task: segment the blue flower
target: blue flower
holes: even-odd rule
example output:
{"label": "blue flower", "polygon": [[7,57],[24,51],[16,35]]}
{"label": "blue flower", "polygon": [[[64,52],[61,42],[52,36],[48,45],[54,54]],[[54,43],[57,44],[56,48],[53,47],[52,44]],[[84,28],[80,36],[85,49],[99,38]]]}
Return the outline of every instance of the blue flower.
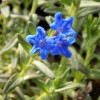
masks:
{"label": "blue flower", "polygon": [[43,60],[47,59],[49,50],[51,50],[53,46],[52,38],[50,38],[46,36],[45,35],[46,32],[45,32],[44,28],[43,28],[39,26],[37,27],[37,31],[36,35],[29,35],[26,37],[26,41],[31,44],[33,45],[33,47],[30,52],[30,54],[33,54],[37,52],[40,52],[40,55]]}
{"label": "blue flower", "polygon": [[61,12],[57,12],[54,17],[55,23],[54,21],[51,25],[50,23],[50,28],[54,29],[55,31],[56,29],[56,34],[62,33],[67,35],[65,36],[76,36],[76,32],[72,29],[73,17],[72,16],[67,19],[63,19],[62,17],[62,13]]}
{"label": "blue flower", "polygon": [[54,42],[55,46],[54,47],[51,51],[52,55],[56,55],[61,54],[66,57],[69,58],[70,58],[72,54],[71,53],[68,49],[68,46],[72,45],[75,41],[75,38],[73,37],[68,38],[70,39],[66,39],[66,35],[64,34],[58,34],[57,36],[53,37]]}

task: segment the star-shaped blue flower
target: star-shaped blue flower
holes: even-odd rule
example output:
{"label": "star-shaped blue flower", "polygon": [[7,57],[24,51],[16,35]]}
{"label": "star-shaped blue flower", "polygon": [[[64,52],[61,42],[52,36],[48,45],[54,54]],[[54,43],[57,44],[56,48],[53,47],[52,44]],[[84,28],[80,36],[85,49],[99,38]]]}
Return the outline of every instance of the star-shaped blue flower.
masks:
{"label": "star-shaped blue flower", "polygon": [[66,35],[64,34],[58,34],[57,36],[53,37],[54,42],[55,46],[54,47],[51,51],[52,55],[57,55],[61,54],[66,57],[69,58],[70,58],[72,54],[71,53],[68,49],[68,46],[72,45],[75,41],[75,38],[73,37],[68,38],[70,39],[66,39]]}
{"label": "star-shaped blue flower", "polygon": [[40,55],[43,60],[47,59],[49,50],[51,50],[53,46],[53,43],[52,38],[50,38],[46,36],[45,35],[46,32],[45,32],[44,28],[43,28],[39,26],[38,26],[36,30],[37,31],[36,35],[29,35],[26,37],[26,41],[31,44],[33,45],[33,47],[30,52],[30,54],[33,54],[37,52],[40,52]]}
{"label": "star-shaped blue flower", "polygon": [[51,25],[50,23],[50,28],[53,28],[51,29],[56,30],[56,34],[62,33],[67,35],[65,36],[76,36],[76,32],[72,29],[73,17],[72,16],[67,19],[63,19],[62,17],[62,13],[61,12],[57,12],[54,17],[55,23],[54,21]]}

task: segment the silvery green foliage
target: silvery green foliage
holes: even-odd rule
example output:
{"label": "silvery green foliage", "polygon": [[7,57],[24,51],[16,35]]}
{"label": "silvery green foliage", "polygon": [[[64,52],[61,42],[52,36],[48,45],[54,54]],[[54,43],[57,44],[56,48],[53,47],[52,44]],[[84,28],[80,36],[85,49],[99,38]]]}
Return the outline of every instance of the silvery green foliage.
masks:
{"label": "silvery green foliage", "polygon": [[[95,97],[89,93],[92,91],[92,94],[98,91],[93,91],[95,82],[95,87],[99,85],[100,73],[100,0],[2,0],[2,3],[0,5],[0,88],[0,100],[59,100],[71,98],[73,100],[77,99],[85,94],[83,98],[89,99],[90,100],[94,99],[99,100],[100,98],[99,96]],[[66,58],[61,55],[52,57],[54,56],[48,55],[48,60],[42,60],[39,55],[39,53],[35,53],[35,54],[31,56],[29,52],[33,46],[26,42],[25,37],[30,34],[35,36],[36,32],[36,27],[40,25],[45,28],[46,32],[46,36],[52,37],[56,31],[54,28],[50,29],[48,24],[51,24],[51,28],[54,21],[55,23],[55,19],[54,15],[58,12],[62,12],[62,19],[68,19],[72,15],[74,19],[72,27],[77,34],[76,38],[76,42],[72,46],[68,48],[72,54],[72,58]],[[71,38],[68,35],[67,39]],[[61,20],[58,21],[61,22]]]}

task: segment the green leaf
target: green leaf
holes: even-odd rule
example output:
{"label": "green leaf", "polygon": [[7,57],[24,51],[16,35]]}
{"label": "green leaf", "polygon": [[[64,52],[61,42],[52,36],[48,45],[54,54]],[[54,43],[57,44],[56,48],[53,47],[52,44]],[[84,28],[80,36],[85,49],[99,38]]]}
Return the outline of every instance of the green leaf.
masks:
{"label": "green leaf", "polygon": [[20,87],[16,87],[15,91],[17,92],[19,100],[20,99],[21,100],[25,100],[25,97],[23,93],[21,88]]}
{"label": "green leaf", "polygon": [[74,89],[78,87],[81,87],[81,85],[77,83],[73,83],[71,84],[66,86],[62,88],[56,89],[55,92],[60,92],[70,89]]}
{"label": "green leaf", "polygon": [[79,8],[80,2],[83,0],[72,0],[75,7],[77,7],[78,6]]}
{"label": "green leaf", "polygon": [[3,100],[8,100],[8,95],[5,94],[3,98]]}
{"label": "green leaf", "polygon": [[29,60],[29,57],[26,53],[22,46],[19,44],[20,56],[20,64],[22,67],[22,69],[25,67]]}
{"label": "green leaf", "polygon": [[82,73],[83,72],[76,70],[78,71],[73,71],[74,81],[77,82],[82,82],[86,79],[86,75]]}
{"label": "green leaf", "polygon": [[46,16],[45,18],[47,23],[50,24],[54,21],[54,18],[51,16]]}
{"label": "green leaf", "polygon": [[7,18],[7,16],[8,18],[10,14],[10,10],[9,6],[5,6],[7,7],[2,7],[1,10],[2,15]]}
{"label": "green leaf", "polygon": [[[100,100],[100,96],[99,96],[97,100]],[[91,98],[91,100],[92,100],[92,99]]]}
{"label": "green leaf", "polygon": [[35,78],[40,78],[38,77],[42,76],[35,73],[32,73],[28,74],[24,76],[23,77],[24,82],[26,80],[27,80]]}
{"label": "green leaf", "polygon": [[82,0],[80,6],[81,7],[100,7],[100,2],[91,1],[87,0]]}
{"label": "green leaf", "polygon": [[18,54],[16,54],[12,56],[12,63],[11,64],[13,68],[16,68],[18,61]]}
{"label": "green leaf", "polygon": [[35,61],[37,60],[33,61],[33,64],[42,72],[48,77],[52,79],[56,78],[55,77],[53,73],[46,65],[39,61]]}
{"label": "green leaf", "polygon": [[[78,18],[77,28],[76,26],[75,28],[76,32],[78,33],[80,31],[85,20],[85,17],[81,17],[83,18]],[[76,42],[77,42],[77,41],[76,40]]]}
{"label": "green leaf", "polygon": [[18,40],[17,39],[17,35],[14,35],[16,36],[12,36],[14,37],[4,46],[2,50],[0,50],[0,54],[2,54],[9,50],[16,44]]}
{"label": "green leaf", "polygon": [[36,84],[37,85],[44,91],[47,93],[51,92],[49,91],[49,87],[41,81],[37,79],[34,79],[34,81]]}
{"label": "green leaf", "polygon": [[100,7],[87,7],[89,8],[84,8],[79,11],[78,13],[79,17],[83,17],[88,15],[91,14],[95,13],[100,11]]}
{"label": "green leaf", "polygon": [[[48,93],[50,94],[44,93],[43,93],[39,96],[37,96],[35,100],[61,100],[61,95],[58,93],[52,92],[54,93]],[[33,100],[34,100],[34,99],[33,98]]]}
{"label": "green leaf", "polygon": [[30,33],[32,34],[36,34],[36,28],[34,24],[30,21],[28,23],[28,28]]}
{"label": "green leaf", "polygon": [[6,83],[9,77],[9,75],[4,74],[0,74],[0,85]]}
{"label": "green leaf", "polygon": [[100,79],[100,69],[90,69],[90,78],[92,79],[96,79],[96,80]]}
{"label": "green leaf", "polygon": [[59,88],[64,87],[73,83],[72,81],[68,81],[70,82],[66,82],[60,86],[61,87]]}
{"label": "green leaf", "polygon": [[100,35],[98,34],[92,37],[92,38],[88,40],[86,48],[88,49],[88,47],[93,47],[93,43],[95,45],[98,40],[100,39]]}
{"label": "green leaf", "polygon": [[98,40],[99,42],[100,37],[99,33],[98,35],[96,35],[88,40],[88,41],[86,45],[87,55],[86,63],[90,63],[88,62],[95,57],[93,54],[96,47]]}
{"label": "green leaf", "polygon": [[63,14],[67,14],[68,15],[67,11],[65,11],[67,10],[62,7],[48,7],[50,8],[46,8],[44,11],[44,12],[52,14],[54,14],[58,12],[62,12]]}
{"label": "green leaf", "polygon": [[49,3],[49,1],[43,0],[38,0],[38,6],[40,6],[44,4]]}
{"label": "green leaf", "polygon": [[30,100],[36,100],[36,97],[31,97]]}
{"label": "green leaf", "polygon": [[75,49],[74,48],[70,48],[72,55],[73,56],[69,59],[70,61],[71,66],[72,64],[72,68],[78,70],[79,66],[79,62],[77,57],[77,53]]}
{"label": "green leaf", "polygon": [[23,78],[16,78],[18,79],[14,81],[5,92],[5,93],[9,93],[10,92],[14,89],[21,83],[23,82]]}
{"label": "green leaf", "polygon": [[71,5],[72,1],[73,0],[60,0],[60,2],[67,5]]}
{"label": "green leaf", "polygon": [[18,77],[18,73],[17,73],[13,75],[12,75],[8,81],[7,81],[6,85],[5,85],[3,90],[5,94],[6,93],[8,93],[6,91],[8,90],[9,86],[11,86],[14,81],[16,81],[16,80]]}
{"label": "green leaf", "polygon": [[8,81],[7,82],[3,90],[5,92],[3,93],[7,93],[6,94],[10,92],[14,89],[21,83],[26,80],[40,77],[40,75],[35,74],[31,74],[25,75],[22,77],[18,77],[20,76],[16,73],[17,74],[12,75]]}
{"label": "green leaf", "polygon": [[31,51],[31,46],[32,45],[28,44],[19,34],[17,35],[19,43],[21,44],[25,51],[29,54],[30,49]]}
{"label": "green leaf", "polygon": [[7,80],[3,79],[0,79],[0,85],[5,84]]}
{"label": "green leaf", "polygon": [[80,71],[86,75],[88,77],[90,74],[88,70],[84,65],[80,64],[80,66],[79,71]]}
{"label": "green leaf", "polygon": [[53,82],[53,84],[55,88],[58,87],[59,87],[64,84],[64,82],[66,79],[66,77],[70,69],[71,68],[67,68],[62,75],[57,77]]}

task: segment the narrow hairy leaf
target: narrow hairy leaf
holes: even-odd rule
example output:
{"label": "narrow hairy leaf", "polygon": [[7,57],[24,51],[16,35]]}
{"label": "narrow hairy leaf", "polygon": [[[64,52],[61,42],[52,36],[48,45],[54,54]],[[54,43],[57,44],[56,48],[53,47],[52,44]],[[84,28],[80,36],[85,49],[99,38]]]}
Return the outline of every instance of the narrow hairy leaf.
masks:
{"label": "narrow hairy leaf", "polygon": [[17,35],[19,43],[21,44],[25,51],[29,54],[30,48],[31,50],[31,46],[32,45],[28,44],[19,34]]}
{"label": "narrow hairy leaf", "polygon": [[73,89],[81,86],[81,85],[77,83],[73,83],[69,85],[62,88],[56,89],[55,92],[61,92],[69,89]]}
{"label": "narrow hairy leaf", "polygon": [[81,7],[100,7],[100,2],[98,2],[87,0],[82,0],[80,6]]}
{"label": "narrow hairy leaf", "polygon": [[9,77],[9,75],[4,74],[0,74],[0,85],[3,84],[5,84],[7,81]]}
{"label": "narrow hairy leaf", "polygon": [[18,75],[18,73],[17,73],[13,75],[12,75],[5,85],[3,90],[5,94],[6,93],[7,93],[8,88],[10,87],[13,82],[17,79]]}
{"label": "narrow hairy leaf", "polygon": [[21,88],[20,87],[16,87],[15,91],[16,91],[19,97],[17,97],[21,100],[25,100],[24,94]]}
{"label": "narrow hairy leaf", "polygon": [[28,23],[28,28],[30,33],[32,34],[36,34],[36,28],[34,24],[30,21]]}
{"label": "narrow hairy leaf", "polygon": [[44,11],[48,13],[55,14],[57,12],[62,12],[63,14],[67,14],[66,11],[67,13],[66,9],[65,9],[62,7],[49,7],[51,8],[46,8]]}
{"label": "narrow hairy leaf", "polygon": [[35,73],[31,74],[32,73],[25,75],[23,78],[23,80],[27,80],[35,78],[39,78],[41,76]]}
{"label": "narrow hairy leaf", "polygon": [[18,40],[17,39],[17,35],[16,35],[14,36],[13,37],[1,50],[0,49],[0,54],[2,54],[9,50],[16,44]]}
{"label": "narrow hairy leaf", "polygon": [[97,44],[95,43],[100,39],[100,35],[98,34],[96,35],[89,40],[88,39],[87,46],[87,50],[88,48],[88,47],[92,47],[93,44]]}
{"label": "narrow hairy leaf", "polygon": [[66,4],[67,5],[71,5],[72,1],[73,0],[61,0],[59,1],[65,5]]}
{"label": "narrow hairy leaf", "polygon": [[84,8],[77,13],[79,13],[79,17],[83,17],[88,15],[91,14],[95,13],[100,11],[100,7],[87,7],[89,8]]}
{"label": "narrow hairy leaf", "polygon": [[53,73],[46,65],[39,61],[35,61],[37,60],[33,61],[33,64],[42,72],[48,77],[52,79],[56,78],[55,77]]}
{"label": "narrow hairy leaf", "polygon": [[49,91],[49,87],[41,81],[37,79],[34,79],[34,81],[41,89],[47,93],[51,92]]}
{"label": "narrow hairy leaf", "polygon": [[23,79],[24,78],[16,78],[18,79],[14,81],[5,92],[5,93],[9,93],[10,92],[14,89],[21,83],[22,83]]}
{"label": "narrow hairy leaf", "polygon": [[22,67],[23,69],[25,67],[29,60],[29,56],[28,55],[25,51],[23,47],[19,44],[20,56],[20,64]]}
{"label": "narrow hairy leaf", "polygon": [[97,80],[100,79],[100,70],[98,69],[90,69],[90,78]]}
{"label": "narrow hairy leaf", "polygon": [[9,87],[5,92],[5,93],[9,93],[10,92],[18,86],[23,80],[23,78],[18,78],[17,80],[13,82],[13,84],[9,86]]}
{"label": "narrow hairy leaf", "polygon": [[67,68],[62,75],[58,76],[53,82],[54,87],[59,87],[64,84],[64,83],[66,79],[67,74],[70,69],[71,68]]}
{"label": "narrow hairy leaf", "polygon": [[2,7],[1,10],[2,15],[5,17],[9,17],[10,13],[10,7],[8,6],[4,7]]}

